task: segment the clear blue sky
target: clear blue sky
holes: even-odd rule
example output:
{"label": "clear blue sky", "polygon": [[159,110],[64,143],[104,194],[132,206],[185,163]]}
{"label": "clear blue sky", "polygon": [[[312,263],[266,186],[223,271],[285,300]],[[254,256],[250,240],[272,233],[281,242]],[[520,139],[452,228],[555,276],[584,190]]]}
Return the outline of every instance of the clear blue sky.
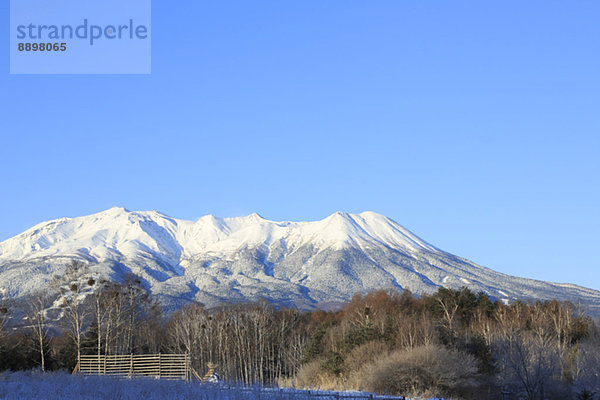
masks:
{"label": "clear blue sky", "polygon": [[[4,73],[0,74],[0,163],[2,180],[0,200],[0,240],[4,240],[44,220],[92,213],[117,205],[133,210],[156,209],[178,218],[195,219],[207,213],[228,217],[256,212],[272,220],[316,220],[338,210],[353,212],[371,210],[387,215],[436,246],[504,273],[600,288],[600,23],[599,1],[504,1],[500,2],[424,1],[195,1],[177,2],[153,1],[151,76],[9,75],[8,50],[0,52]],[[0,3],[0,18],[8,23],[8,2]],[[0,39],[7,47],[9,30],[1,29]]]}

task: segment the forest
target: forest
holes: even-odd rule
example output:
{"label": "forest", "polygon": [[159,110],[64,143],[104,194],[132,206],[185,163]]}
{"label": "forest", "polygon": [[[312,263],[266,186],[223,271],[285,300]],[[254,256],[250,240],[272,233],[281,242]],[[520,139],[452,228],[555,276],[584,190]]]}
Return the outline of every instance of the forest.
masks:
{"label": "forest", "polygon": [[72,370],[80,354],[190,353],[193,367],[202,375],[211,362],[223,380],[241,384],[335,390],[361,390],[385,394],[472,399],[567,399],[588,400],[600,398],[600,330],[598,324],[576,304],[553,301],[515,302],[508,305],[467,289],[455,290],[441,288],[433,294],[416,296],[409,291],[382,290],[356,296],[338,311],[302,311],[275,307],[265,301],[240,304],[226,304],[210,309],[198,303],[190,303],[169,314],[164,313],[146,291],[140,279],[132,275],[118,283],[92,278],[86,265],[76,261],[68,265],[64,276],[55,278],[48,290],[18,302],[0,299],[0,370]]}

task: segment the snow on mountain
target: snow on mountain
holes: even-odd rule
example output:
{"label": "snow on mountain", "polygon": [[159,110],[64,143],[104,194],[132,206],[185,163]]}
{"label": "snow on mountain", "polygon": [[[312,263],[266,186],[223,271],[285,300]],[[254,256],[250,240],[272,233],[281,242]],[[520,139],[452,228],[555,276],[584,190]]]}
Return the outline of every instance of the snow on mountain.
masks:
{"label": "snow on mountain", "polygon": [[84,260],[89,263],[94,274],[118,280],[128,273],[139,274],[150,291],[168,307],[174,307],[187,301],[196,300],[211,306],[223,301],[239,301],[266,298],[277,304],[305,308],[326,307],[349,300],[354,293],[384,288],[407,288],[416,293],[432,292],[441,286],[455,288],[466,286],[476,291],[482,290],[495,298],[507,301],[518,299],[560,299],[585,303],[592,312],[600,311],[600,292],[574,285],[550,283],[504,275],[438,249],[419,238],[391,219],[372,212],[353,214],[338,212],[320,221],[308,222],[279,222],[266,220],[257,214],[234,218],[219,218],[209,215],[193,221],[175,219],[158,212],[133,212],[116,207],[93,215],[44,222],[0,244],[0,287],[12,297],[19,297],[45,287],[54,275],[61,273],[66,263],[72,259]]}

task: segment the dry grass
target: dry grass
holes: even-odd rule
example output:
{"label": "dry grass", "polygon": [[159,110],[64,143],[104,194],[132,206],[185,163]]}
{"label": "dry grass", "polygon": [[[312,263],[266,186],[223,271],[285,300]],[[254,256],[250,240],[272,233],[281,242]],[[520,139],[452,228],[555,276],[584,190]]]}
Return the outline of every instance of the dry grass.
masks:
{"label": "dry grass", "polygon": [[438,345],[431,345],[390,352],[384,343],[371,342],[354,349],[344,360],[344,372],[338,376],[323,371],[320,361],[314,361],[303,366],[295,378],[281,381],[279,385],[304,389],[313,388],[328,390],[356,390],[387,394],[420,397],[451,397],[457,399],[468,397],[477,386],[478,369],[476,360],[470,355]]}

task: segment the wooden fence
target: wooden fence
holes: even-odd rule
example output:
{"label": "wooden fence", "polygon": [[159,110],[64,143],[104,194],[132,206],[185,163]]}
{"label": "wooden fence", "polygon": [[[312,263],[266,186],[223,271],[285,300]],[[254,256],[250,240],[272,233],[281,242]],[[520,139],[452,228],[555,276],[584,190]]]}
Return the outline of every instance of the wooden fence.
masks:
{"label": "wooden fence", "polygon": [[[145,354],[143,355],[81,355],[79,360],[73,372],[90,375],[103,375],[119,377],[130,377],[143,376],[164,379],[176,379],[189,381],[195,379],[201,382],[205,382],[191,366],[189,354]],[[267,395],[293,400],[293,398],[323,400],[359,399],[368,400],[404,400],[404,397],[379,396],[375,394],[323,392],[312,390],[279,389],[222,385],[210,386],[210,391],[227,392],[231,394],[237,392],[257,392],[257,398]]]}
{"label": "wooden fence", "polygon": [[191,367],[189,354],[151,354],[135,355],[131,355],[81,355],[73,373],[80,372],[78,373],[93,375],[104,375],[124,377],[144,376],[156,378],[173,379],[182,379],[187,381],[193,378],[201,380],[196,371]]}

